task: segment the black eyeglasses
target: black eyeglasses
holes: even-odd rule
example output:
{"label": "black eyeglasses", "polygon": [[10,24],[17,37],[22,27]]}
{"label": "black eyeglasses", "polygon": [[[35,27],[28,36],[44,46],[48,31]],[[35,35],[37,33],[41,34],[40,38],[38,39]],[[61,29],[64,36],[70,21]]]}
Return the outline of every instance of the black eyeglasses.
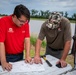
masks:
{"label": "black eyeglasses", "polygon": [[22,23],[27,23],[28,21],[29,20],[24,21],[19,19],[20,18],[16,18]]}

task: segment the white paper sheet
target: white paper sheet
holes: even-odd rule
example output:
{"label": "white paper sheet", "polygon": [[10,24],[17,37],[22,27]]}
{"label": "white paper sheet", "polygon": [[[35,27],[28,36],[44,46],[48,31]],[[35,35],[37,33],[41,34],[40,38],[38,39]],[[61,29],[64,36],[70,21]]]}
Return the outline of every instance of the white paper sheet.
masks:
{"label": "white paper sheet", "polygon": [[[13,63],[9,62],[12,64],[12,70],[9,72],[30,72],[41,71],[45,71],[44,65],[42,64],[37,64],[33,63],[33,64],[26,63],[23,61],[25,60]],[[8,71],[3,71],[0,65],[0,73],[6,72]]]}
{"label": "white paper sheet", "polygon": [[59,75],[71,70],[72,69],[71,65],[68,64],[67,67],[63,68],[60,68],[56,67],[56,63],[59,59],[56,58],[52,56],[48,55],[47,54],[46,58],[52,65],[52,67],[47,66],[49,65],[43,60],[45,59],[42,59],[43,64],[35,64],[29,65],[31,64],[27,64],[23,61],[16,62],[14,63],[10,63],[13,64],[13,68],[12,71],[5,73],[6,71],[3,72],[2,70],[1,72],[2,68],[0,66],[0,69],[1,73],[0,71],[0,75]]}
{"label": "white paper sheet", "polygon": [[23,61],[19,61],[21,62],[12,63],[13,65],[13,70],[12,68],[11,72],[25,72],[38,71],[44,71],[45,70],[43,64],[37,64],[33,63],[33,64],[26,63]]}

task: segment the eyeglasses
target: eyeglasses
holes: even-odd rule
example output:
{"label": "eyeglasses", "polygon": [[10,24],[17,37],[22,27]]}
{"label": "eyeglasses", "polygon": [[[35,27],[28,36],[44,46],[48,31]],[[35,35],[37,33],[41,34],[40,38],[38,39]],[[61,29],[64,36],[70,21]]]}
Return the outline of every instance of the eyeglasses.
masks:
{"label": "eyeglasses", "polygon": [[24,21],[19,19],[20,18],[16,18],[22,23],[27,23],[28,21],[29,20]]}

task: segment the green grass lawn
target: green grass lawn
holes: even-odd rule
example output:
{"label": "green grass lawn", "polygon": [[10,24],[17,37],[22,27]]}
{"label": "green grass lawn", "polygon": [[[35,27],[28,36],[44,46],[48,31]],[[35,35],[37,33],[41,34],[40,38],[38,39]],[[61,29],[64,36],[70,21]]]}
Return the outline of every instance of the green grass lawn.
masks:
{"label": "green grass lawn", "polygon": [[[34,57],[35,53],[34,49],[33,51],[32,49],[30,53],[31,57]],[[46,52],[41,50],[40,52],[40,56],[44,55],[45,53]]]}
{"label": "green grass lawn", "polygon": [[[35,50],[30,50],[30,56],[33,57],[35,56]],[[41,49],[40,54],[40,56],[44,55],[45,53],[44,49],[43,52]],[[26,52],[24,49],[24,54],[25,56],[25,52]]]}

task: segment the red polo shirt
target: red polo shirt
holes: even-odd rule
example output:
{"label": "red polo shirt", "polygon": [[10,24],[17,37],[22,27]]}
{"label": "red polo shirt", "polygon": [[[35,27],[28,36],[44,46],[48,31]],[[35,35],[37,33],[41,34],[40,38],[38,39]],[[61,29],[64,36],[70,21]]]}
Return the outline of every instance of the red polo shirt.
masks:
{"label": "red polo shirt", "polygon": [[11,54],[16,54],[21,53],[24,49],[24,40],[25,38],[29,38],[30,37],[29,28],[29,24],[27,23],[20,27],[19,27],[13,23],[12,18],[12,16],[7,16],[0,19],[0,42],[4,42],[5,46],[5,49],[6,53]]}

